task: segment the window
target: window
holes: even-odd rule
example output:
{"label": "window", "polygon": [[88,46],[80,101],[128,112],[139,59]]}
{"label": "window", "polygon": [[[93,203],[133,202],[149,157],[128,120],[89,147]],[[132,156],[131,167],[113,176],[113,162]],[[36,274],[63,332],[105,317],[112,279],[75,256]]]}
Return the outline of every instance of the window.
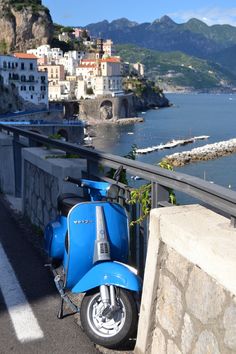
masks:
{"label": "window", "polygon": [[33,63],[30,63],[30,70],[33,70]]}
{"label": "window", "polygon": [[21,63],[21,70],[25,70],[23,69],[25,68],[24,63]]}
{"label": "window", "polygon": [[33,95],[31,95],[31,99],[33,99]]}
{"label": "window", "polygon": [[25,75],[21,75],[21,81],[24,82],[26,81],[26,76]]}

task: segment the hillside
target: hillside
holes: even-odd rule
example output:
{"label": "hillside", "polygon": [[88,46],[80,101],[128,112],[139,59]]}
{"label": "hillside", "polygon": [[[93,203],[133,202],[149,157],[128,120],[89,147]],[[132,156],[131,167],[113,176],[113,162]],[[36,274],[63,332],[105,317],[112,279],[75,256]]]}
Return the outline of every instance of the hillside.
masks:
{"label": "hillside", "polygon": [[161,52],[140,48],[133,45],[117,45],[116,48],[117,52],[124,60],[132,63],[137,62],[144,63],[146,76],[150,79],[156,81],[159,85],[165,89],[168,87],[176,87],[189,89],[206,90],[222,90],[226,89],[231,85],[236,85],[236,77],[231,73],[219,65],[209,61],[190,56],[180,52]]}
{"label": "hillside", "polygon": [[236,45],[233,46],[225,49],[224,49],[212,55],[212,60],[219,63],[224,67],[235,75],[236,75],[236,64],[235,66],[236,60]]}

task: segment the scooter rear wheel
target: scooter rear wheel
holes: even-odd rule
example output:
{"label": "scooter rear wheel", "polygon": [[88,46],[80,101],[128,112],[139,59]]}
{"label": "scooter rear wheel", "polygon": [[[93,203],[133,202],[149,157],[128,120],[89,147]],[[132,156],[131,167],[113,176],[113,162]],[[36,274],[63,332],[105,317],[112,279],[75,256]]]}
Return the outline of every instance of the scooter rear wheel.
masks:
{"label": "scooter rear wheel", "polygon": [[131,338],[132,338],[136,335],[138,318],[138,314],[136,302],[132,293],[124,289],[116,288],[116,301],[117,309],[114,313],[105,315],[105,308],[102,302],[99,289],[92,293],[87,293],[84,297],[81,304],[81,310],[80,314],[82,327],[90,339],[95,343],[111,349],[120,348]]}

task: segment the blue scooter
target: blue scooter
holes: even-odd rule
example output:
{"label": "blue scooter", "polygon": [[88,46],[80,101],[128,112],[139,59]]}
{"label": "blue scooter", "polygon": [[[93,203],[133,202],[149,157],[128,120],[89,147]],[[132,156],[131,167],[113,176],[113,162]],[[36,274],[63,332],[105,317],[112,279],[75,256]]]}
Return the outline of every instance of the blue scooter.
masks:
{"label": "blue scooter", "polygon": [[[138,301],[141,289],[141,281],[134,269],[128,266],[129,240],[129,226],[127,214],[124,208],[113,200],[117,197],[118,186],[105,182],[101,182],[84,179],[78,179],[67,177],[66,181],[74,183],[85,190],[90,200],[85,200],[71,194],[62,195],[58,199],[59,214],[56,220],[49,223],[45,230],[45,249],[48,255],[53,260],[52,264],[61,263],[63,276],[59,274],[57,268],[52,267],[56,286],[61,296],[61,305],[58,315],[59,319],[63,317],[63,303],[67,303],[73,312],[80,312],[81,323],[84,330],[93,342],[108,348],[119,348],[135,335],[138,321]],[[67,295],[67,289],[74,293],[85,293],[79,309]]]}

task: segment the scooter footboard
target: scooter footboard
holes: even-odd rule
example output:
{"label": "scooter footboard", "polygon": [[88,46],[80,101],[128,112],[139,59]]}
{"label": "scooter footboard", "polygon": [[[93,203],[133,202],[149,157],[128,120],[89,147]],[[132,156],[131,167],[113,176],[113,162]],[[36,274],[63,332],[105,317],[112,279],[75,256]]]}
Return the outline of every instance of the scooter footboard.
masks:
{"label": "scooter footboard", "polygon": [[141,279],[129,268],[132,268],[122,263],[116,262],[104,262],[96,265],[88,271],[85,275],[72,289],[72,293],[78,293],[85,292],[92,289],[102,285],[112,285],[127,289],[133,291],[137,292],[141,290]]}

